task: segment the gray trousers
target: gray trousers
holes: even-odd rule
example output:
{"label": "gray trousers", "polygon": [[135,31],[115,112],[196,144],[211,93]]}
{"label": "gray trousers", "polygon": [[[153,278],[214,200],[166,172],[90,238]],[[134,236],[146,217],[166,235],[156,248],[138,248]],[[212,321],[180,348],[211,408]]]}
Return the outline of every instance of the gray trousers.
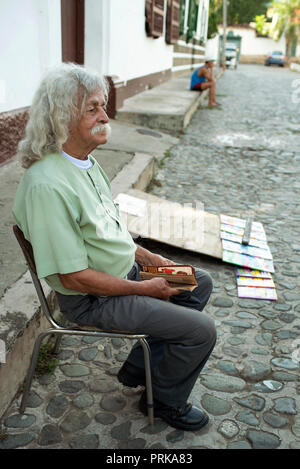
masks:
{"label": "gray trousers", "polygon": [[[150,297],[136,295],[105,297],[97,297],[90,295],[64,295],[57,293],[60,309],[72,322],[91,325],[105,329],[125,330],[149,335],[148,341],[151,351],[152,365],[153,394],[155,399],[171,406],[180,406],[186,402],[199,375],[214,347],[216,340],[216,331],[214,321],[207,314],[202,311],[209,299],[212,289],[212,280],[208,273],[196,268],[196,275],[198,286],[193,292],[184,291],[178,295],[170,297],[169,302]],[[143,352],[141,346],[137,343],[133,347],[127,359],[129,363],[137,367],[144,368]],[[128,275],[128,279],[138,281],[141,268],[136,262]]]}

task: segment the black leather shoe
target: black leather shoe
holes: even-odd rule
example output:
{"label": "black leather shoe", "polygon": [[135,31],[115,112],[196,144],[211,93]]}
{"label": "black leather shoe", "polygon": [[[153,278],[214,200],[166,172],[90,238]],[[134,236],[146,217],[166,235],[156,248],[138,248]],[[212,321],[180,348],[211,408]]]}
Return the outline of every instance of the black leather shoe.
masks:
{"label": "black leather shoe", "polygon": [[[190,404],[186,404],[180,407],[175,408],[166,405],[154,399],[154,417],[158,417],[162,419],[167,422],[170,426],[188,431],[194,431],[198,430],[207,424],[209,420],[208,416],[196,407]],[[147,406],[146,393],[144,392],[141,397],[139,404],[139,408],[144,415],[147,415]]]}
{"label": "black leather shoe", "polygon": [[125,362],[119,371],[117,376],[119,381],[120,382],[124,385],[130,387],[145,386],[145,373],[144,369],[140,368],[137,367],[127,362]]}

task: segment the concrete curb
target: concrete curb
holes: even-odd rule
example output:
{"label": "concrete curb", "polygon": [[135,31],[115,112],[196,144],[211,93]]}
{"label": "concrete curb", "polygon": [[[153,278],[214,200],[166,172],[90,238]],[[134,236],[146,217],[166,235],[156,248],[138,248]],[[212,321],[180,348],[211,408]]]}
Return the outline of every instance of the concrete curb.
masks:
{"label": "concrete curb", "polygon": [[[116,115],[116,120],[129,122],[132,124],[144,126],[153,129],[158,129],[162,131],[180,132],[186,128],[199,105],[204,101],[208,94],[208,89],[200,94],[196,92],[191,92],[189,88],[190,84],[190,76],[184,76],[173,79],[161,85],[132,97],[126,100],[123,107],[119,109]],[[223,69],[217,72],[215,79],[218,80],[223,73]]]}
{"label": "concrete curb", "polygon": [[132,111],[120,110],[117,114],[116,119],[120,121],[124,121],[152,129],[158,129],[162,131],[180,132],[186,128],[201,102],[204,100],[208,93],[208,91],[204,91],[201,95],[197,95],[196,99],[192,101],[188,108],[181,112],[171,113],[144,112]]}
{"label": "concrete curb", "polygon": [[116,197],[119,193],[126,192],[131,188],[135,188],[140,190],[144,190],[149,184],[154,175],[157,161],[155,158],[147,154],[140,153],[136,153],[132,160],[125,166],[111,182],[111,186],[113,197]]}
{"label": "concrete curb", "polygon": [[[5,341],[6,346],[5,355],[5,363],[0,363],[0,416],[3,414],[15,396],[26,375],[27,370],[29,366],[34,343],[38,335],[50,325],[41,310],[30,275],[28,270],[23,276],[6,291],[0,302],[0,321],[1,339]],[[54,294],[44,281],[43,286],[45,293],[54,307]]]}

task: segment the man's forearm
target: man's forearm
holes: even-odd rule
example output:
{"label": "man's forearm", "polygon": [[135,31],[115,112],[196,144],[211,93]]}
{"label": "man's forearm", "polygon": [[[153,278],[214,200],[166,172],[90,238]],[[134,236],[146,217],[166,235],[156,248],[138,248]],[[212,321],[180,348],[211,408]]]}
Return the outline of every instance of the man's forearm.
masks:
{"label": "man's forearm", "polygon": [[152,253],[146,249],[138,245],[135,246],[137,246],[135,254],[135,259],[138,264],[143,265],[151,265]]}
{"label": "man's forearm", "polygon": [[137,282],[117,277],[88,268],[82,271],[70,273],[71,274],[59,274],[59,277],[64,287],[68,289],[97,296],[118,296],[137,295],[148,296],[160,299],[166,300],[172,295],[180,294],[180,291],[169,286],[168,282],[162,278],[154,278],[150,280]]}
{"label": "man's forearm", "polygon": [[60,280],[65,288],[84,293],[101,296],[120,296],[133,294],[143,295],[144,289],[143,282],[131,281],[114,276],[88,268],[82,271],[76,272],[69,274],[59,274]]}

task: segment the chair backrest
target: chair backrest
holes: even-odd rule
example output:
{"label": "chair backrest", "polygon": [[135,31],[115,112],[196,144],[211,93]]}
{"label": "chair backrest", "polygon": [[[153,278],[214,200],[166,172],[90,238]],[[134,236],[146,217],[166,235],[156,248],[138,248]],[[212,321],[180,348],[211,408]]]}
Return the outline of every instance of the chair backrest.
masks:
{"label": "chair backrest", "polygon": [[40,281],[37,275],[37,271],[32,246],[28,240],[26,240],[22,231],[17,225],[14,225],[13,228],[14,233],[21,248],[28,265],[31,276],[39,299],[43,310],[48,320],[56,329],[61,327],[55,320],[53,316]]}
{"label": "chair backrest", "polygon": [[37,275],[36,265],[34,260],[33,249],[29,241],[26,240],[23,233],[20,228],[16,225],[14,225],[13,228],[14,233],[22,250],[26,260],[31,270]]}

